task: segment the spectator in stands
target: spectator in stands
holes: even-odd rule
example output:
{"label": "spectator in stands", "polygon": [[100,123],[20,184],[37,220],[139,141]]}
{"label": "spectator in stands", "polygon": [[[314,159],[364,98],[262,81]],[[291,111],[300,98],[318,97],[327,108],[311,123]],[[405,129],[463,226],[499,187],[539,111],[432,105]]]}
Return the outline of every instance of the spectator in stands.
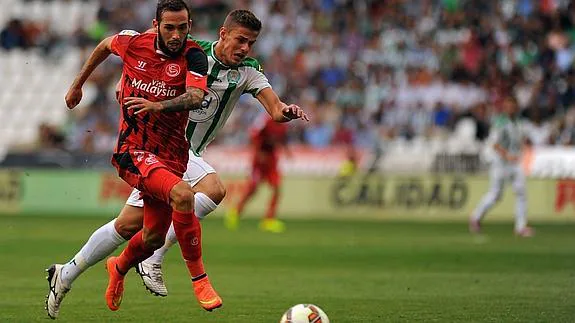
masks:
{"label": "spectator in stands", "polygon": [[457,120],[460,120],[465,118],[469,118],[473,120],[476,126],[476,131],[475,136],[476,140],[480,141],[484,141],[488,137],[490,125],[488,115],[488,108],[486,104],[479,104],[469,111],[460,114]]}
{"label": "spectator in stands", "polygon": [[531,121],[528,127],[528,138],[532,146],[540,146],[547,145],[551,144],[552,126],[550,123],[544,121],[541,109],[534,107],[530,107],[528,112],[528,116]]}
{"label": "spectator in stands", "polygon": [[27,35],[26,35],[22,21],[18,19],[11,19],[0,33],[0,45],[4,50],[9,50],[17,48],[24,49],[28,48],[29,44]]}
{"label": "spectator in stands", "polygon": [[[358,135],[364,139],[365,128],[383,127],[406,139],[428,133],[429,124],[437,130],[434,135],[450,131],[455,121],[462,117],[471,117],[477,124],[477,141],[487,137],[489,120],[499,113],[498,108],[503,97],[512,93],[524,111],[533,105],[541,109],[542,119],[533,122],[544,128],[555,115],[558,119],[571,109],[575,101],[575,48],[572,35],[575,28],[574,4],[569,1],[555,1],[553,6],[539,5],[539,1],[487,1],[469,0],[419,1],[341,0],[337,1],[277,0],[266,1],[248,0],[233,2],[218,0],[203,0],[196,3],[198,12],[194,19],[194,34],[206,39],[217,39],[217,27],[212,24],[230,3],[254,10],[267,26],[254,47],[253,55],[262,62],[271,83],[281,96],[297,101],[308,94],[325,109],[326,118],[311,131],[296,127],[290,141],[323,146],[327,138],[338,144]],[[58,45],[57,37],[68,40],[71,47],[88,48],[96,41],[109,34],[128,28],[142,31],[147,28],[154,0],[99,0],[100,7],[90,23],[80,27],[73,35],[54,35],[54,41],[40,21],[35,22],[41,33],[18,20],[11,20],[0,34],[0,47],[7,49]],[[95,78],[98,88],[112,88],[117,77],[118,64],[111,62],[102,75]],[[230,130],[217,139],[220,144],[246,144],[248,139]],[[232,117],[231,129],[244,129],[250,125],[251,117]],[[550,135],[554,142],[572,142],[563,127],[562,134]],[[235,113],[250,116],[256,108],[246,104],[246,109],[237,109]],[[105,107],[116,112],[118,107],[109,102]],[[134,25],[126,26],[125,21],[134,21]]]}
{"label": "spectator in stands", "polygon": [[564,145],[575,145],[575,109],[571,109],[566,115],[564,119],[564,126],[562,130],[559,135],[559,143],[557,144]]}
{"label": "spectator in stands", "polygon": [[39,127],[38,132],[38,150],[45,150],[58,149],[65,150],[65,138],[63,134],[59,130],[52,126],[46,123],[42,123]]}
{"label": "spectator in stands", "polygon": [[433,110],[432,115],[432,120],[433,124],[436,129],[438,128],[442,131],[446,129],[451,126],[453,114],[452,110],[446,105],[441,102],[437,102]]}
{"label": "spectator in stands", "polygon": [[304,140],[313,147],[320,148],[329,146],[332,142],[335,130],[332,124],[326,120],[324,116],[320,113],[315,113],[310,119],[310,123],[305,127],[304,132]]}
{"label": "spectator in stands", "polygon": [[426,110],[422,102],[418,102],[415,107],[411,111],[410,121],[410,126],[415,136],[425,137],[431,134],[432,116],[431,112]]}

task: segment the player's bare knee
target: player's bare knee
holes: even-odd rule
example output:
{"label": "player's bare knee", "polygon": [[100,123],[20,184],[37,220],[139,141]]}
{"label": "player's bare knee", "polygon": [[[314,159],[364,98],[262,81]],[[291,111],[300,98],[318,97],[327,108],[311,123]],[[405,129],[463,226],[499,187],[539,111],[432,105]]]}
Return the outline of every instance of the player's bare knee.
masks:
{"label": "player's bare knee", "polygon": [[[196,185],[192,188],[195,193],[202,193],[206,195],[211,200],[216,204],[220,204],[223,199],[224,199],[226,195],[226,191],[225,187],[219,178],[213,176],[210,180],[201,181],[198,185]],[[207,179],[209,175],[205,178]]]}
{"label": "player's bare knee", "polygon": [[172,201],[171,206],[176,210],[182,212],[190,212],[194,210],[194,193],[190,191],[187,191],[177,195],[176,196]]}
{"label": "player's bare knee", "polygon": [[216,204],[220,204],[223,199],[224,199],[226,195],[226,191],[225,187],[220,183],[222,182],[218,182],[218,184],[211,193],[212,194],[209,194],[210,199]]}
{"label": "player's bare knee", "polygon": [[171,205],[175,210],[182,212],[189,212],[193,211],[194,207],[194,194],[192,189],[186,182],[181,182],[175,186],[170,193]]}
{"label": "player's bare knee", "polygon": [[115,221],[114,225],[115,229],[120,236],[126,240],[128,240],[132,238],[141,228],[141,227],[140,223],[134,223],[124,220],[120,217]]}

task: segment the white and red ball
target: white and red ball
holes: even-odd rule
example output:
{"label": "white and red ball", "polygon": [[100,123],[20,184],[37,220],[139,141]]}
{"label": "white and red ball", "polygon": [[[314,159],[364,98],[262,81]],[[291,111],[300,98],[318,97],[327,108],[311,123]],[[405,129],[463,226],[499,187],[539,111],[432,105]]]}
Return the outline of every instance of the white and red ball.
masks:
{"label": "white and red ball", "polygon": [[280,323],[329,323],[329,319],[325,312],[319,307],[315,305],[311,304],[298,304],[288,309],[281,318]]}

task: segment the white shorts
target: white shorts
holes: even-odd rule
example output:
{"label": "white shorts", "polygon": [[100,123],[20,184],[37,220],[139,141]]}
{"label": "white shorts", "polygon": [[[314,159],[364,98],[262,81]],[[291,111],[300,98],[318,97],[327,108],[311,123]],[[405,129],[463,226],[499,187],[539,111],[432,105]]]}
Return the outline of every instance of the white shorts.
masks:
{"label": "white shorts", "polygon": [[[183,180],[188,183],[193,187],[199,182],[206,176],[211,173],[216,173],[215,169],[205,161],[202,157],[198,157],[190,153],[189,161],[188,162],[186,171],[183,176]],[[143,201],[140,195],[140,191],[134,188],[126,202],[127,205],[138,207],[143,207]]]}
{"label": "white shorts", "polygon": [[490,168],[490,179],[494,181],[508,181],[512,182],[516,179],[520,177],[524,177],[523,170],[519,164],[511,164],[493,163]]}
{"label": "white shorts", "polygon": [[491,165],[490,172],[490,190],[499,193],[503,188],[506,182],[511,184],[513,189],[517,192],[525,192],[526,181],[524,173],[521,165],[517,164],[509,164],[495,163]]}

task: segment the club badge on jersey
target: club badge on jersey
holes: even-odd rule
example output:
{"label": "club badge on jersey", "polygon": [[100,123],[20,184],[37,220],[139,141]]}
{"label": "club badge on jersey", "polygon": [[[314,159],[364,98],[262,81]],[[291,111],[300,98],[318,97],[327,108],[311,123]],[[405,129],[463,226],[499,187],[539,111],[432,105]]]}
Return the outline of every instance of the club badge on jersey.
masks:
{"label": "club badge on jersey", "polygon": [[234,70],[230,70],[227,74],[227,79],[229,83],[233,83],[235,84],[239,83],[240,79],[240,74],[238,71]]}

